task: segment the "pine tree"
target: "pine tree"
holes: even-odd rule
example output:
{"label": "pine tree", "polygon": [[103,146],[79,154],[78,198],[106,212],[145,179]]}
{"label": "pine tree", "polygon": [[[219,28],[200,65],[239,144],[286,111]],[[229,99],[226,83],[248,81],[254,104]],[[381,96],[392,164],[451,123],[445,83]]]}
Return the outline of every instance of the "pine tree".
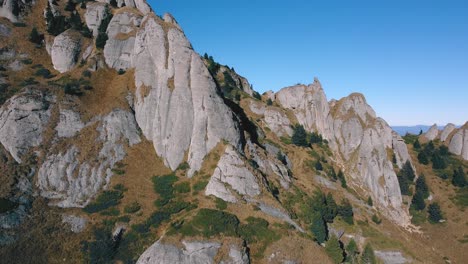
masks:
{"label": "pine tree", "polygon": [[341,183],[342,188],[345,188],[346,190],[347,186],[347,185],[345,177],[342,171],[340,169],[337,176],[338,180],[339,178]]}
{"label": "pine tree", "polygon": [[459,187],[463,187],[467,186],[467,182],[464,171],[461,165],[459,168],[454,170],[454,172],[452,180],[452,184],[455,186]]}
{"label": "pine tree", "polygon": [[29,41],[31,41],[31,42],[39,45],[42,44],[42,40],[44,39],[43,35],[38,32],[36,27],[33,27],[29,36]]}
{"label": "pine tree", "polygon": [[323,216],[324,220],[329,223],[332,223],[337,214],[338,207],[331,193],[328,193],[326,197],[326,208],[325,212]]}
{"label": "pine tree", "polygon": [[407,160],[403,166],[401,170],[402,175],[411,182],[414,180],[415,176],[415,174],[412,166],[409,160]]}
{"label": "pine tree", "polygon": [[447,165],[445,161],[439,154],[440,153],[435,152],[432,157],[431,162],[432,160],[432,168],[435,169],[444,169],[448,166]]}
{"label": "pine tree", "polygon": [[402,195],[409,195],[410,193],[409,184],[409,180],[408,182],[407,178],[402,175],[398,174],[397,177],[398,183],[399,181],[400,190]]}
{"label": "pine tree", "polygon": [[313,213],[311,230],[314,235],[315,238],[318,243],[321,244],[325,242],[327,238],[327,229],[326,224],[320,214],[316,212],[317,213]]}
{"label": "pine tree", "polygon": [[430,222],[433,223],[437,223],[441,220],[443,219],[442,213],[439,205],[437,204],[439,203],[434,202],[428,206],[428,217]]}
{"label": "pine tree", "polygon": [[367,202],[368,205],[372,207],[373,205],[373,201],[371,197],[372,196],[369,196]]}
{"label": "pine tree", "polygon": [[421,147],[420,143],[418,139],[417,138],[413,144],[414,149],[415,149],[419,150]]}
{"label": "pine tree", "polygon": [[365,247],[361,257],[361,264],[375,264],[377,263],[376,258],[372,247],[368,242]]}
{"label": "pine tree", "polygon": [[307,147],[308,145],[307,138],[307,134],[303,126],[301,125],[296,125],[294,128],[292,138],[292,143],[298,146]]}
{"label": "pine tree", "polygon": [[354,239],[351,239],[346,247],[346,262],[353,263],[355,263],[357,259],[358,252],[358,248],[356,243]]}
{"label": "pine tree", "polygon": [[273,100],[272,102],[271,98],[268,98],[266,102],[268,106],[274,105],[273,104]]}
{"label": "pine tree", "polygon": [[416,210],[420,211],[424,209],[425,208],[425,204],[423,194],[420,192],[416,192],[412,199],[411,203],[411,207],[415,209]]}
{"label": "pine tree", "polygon": [[76,5],[73,0],[69,0],[66,5],[65,7],[65,11],[70,11],[70,12],[75,10],[75,5]]}
{"label": "pine tree", "polygon": [[323,169],[323,167],[320,161],[321,160],[317,160],[314,166],[317,171],[322,171]]}
{"label": "pine tree", "polygon": [[342,217],[345,222],[351,225],[355,224],[354,223],[353,216],[353,209],[351,205],[348,200],[343,200],[342,204],[338,209],[338,214]]}
{"label": "pine tree", "polygon": [[325,250],[330,257],[333,261],[333,262],[337,264],[342,263],[342,262],[344,259],[343,252],[343,248],[342,250],[339,240],[335,237],[337,236],[332,235],[325,245]]}
{"label": "pine tree", "polygon": [[428,157],[425,151],[421,151],[418,155],[417,157],[419,162],[420,163],[424,165],[428,165],[429,163]]}
{"label": "pine tree", "polygon": [[423,174],[421,174],[416,181],[416,193],[420,192],[421,193],[423,198],[426,199],[429,197],[429,189],[426,183],[425,178]]}

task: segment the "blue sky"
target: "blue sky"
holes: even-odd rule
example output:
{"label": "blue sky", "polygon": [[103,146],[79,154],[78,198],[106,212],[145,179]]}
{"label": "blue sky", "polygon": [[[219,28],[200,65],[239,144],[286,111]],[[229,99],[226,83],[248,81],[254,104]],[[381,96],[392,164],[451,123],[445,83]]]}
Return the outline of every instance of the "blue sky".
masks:
{"label": "blue sky", "polygon": [[259,1],[249,0],[226,1],[148,0],[154,10],[161,15],[166,12],[173,14],[197,52],[212,55],[218,62],[234,67],[237,72],[247,78],[260,93],[269,90],[276,91],[284,87],[298,83],[312,83],[314,76],[319,78],[329,99],[338,99],[353,92],[362,92],[379,115],[392,125],[443,124],[450,122],[461,125],[468,120],[468,1],[344,1],[333,0],[321,1]]}

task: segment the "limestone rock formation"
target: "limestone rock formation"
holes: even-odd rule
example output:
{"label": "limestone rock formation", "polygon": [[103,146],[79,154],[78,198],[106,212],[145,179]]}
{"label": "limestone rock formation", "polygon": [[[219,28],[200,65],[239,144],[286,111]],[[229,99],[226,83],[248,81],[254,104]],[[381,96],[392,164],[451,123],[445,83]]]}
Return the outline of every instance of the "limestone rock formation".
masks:
{"label": "limestone rock formation", "polygon": [[141,22],[142,17],[138,14],[129,11],[125,11],[114,15],[107,29],[108,39],[104,48],[104,55],[106,63],[109,67],[119,70],[120,69],[126,70],[132,66],[132,59],[134,55],[134,47],[136,34]]}
{"label": "limestone rock formation", "polygon": [[135,97],[135,107],[136,119],[144,134],[147,138],[153,141],[157,154],[163,158],[166,165],[174,170],[183,161],[184,155],[188,150],[189,176],[199,169],[206,154],[223,139],[240,149],[242,143],[238,124],[234,115],[217,93],[215,83],[199,55],[195,53],[183,33],[176,27],[163,21],[152,15],[148,15],[143,19],[141,28],[137,33],[134,52],[135,81],[137,89]]}
{"label": "limestone rock formation", "polygon": [[456,130],[455,134],[453,135],[451,139],[448,147],[450,152],[456,155],[460,155],[464,160],[468,160],[468,122],[460,128]]}
{"label": "limestone rock formation", "polygon": [[81,120],[79,113],[69,109],[62,109],[61,108],[60,113],[59,121],[55,129],[57,131],[57,135],[58,137],[62,137],[69,138],[75,136],[77,132],[79,132],[85,125]]}
{"label": "limestone rock formation", "polygon": [[30,7],[33,2],[34,4],[34,1],[26,0],[3,0],[1,1],[0,2],[0,17],[4,17],[10,20],[11,22],[15,22],[19,21],[21,14],[26,8]]}
{"label": "limestone rock formation", "polygon": [[98,29],[101,24],[102,20],[105,19],[108,14],[106,12],[106,5],[102,3],[96,2],[87,2],[86,7],[85,18],[87,27],[93,32],[93,36],[97,37],[98,33]]}
{"label": "limestone rock formation", "polygon": [[445,142],[453,131],[457,128],[456,127],[454,124],[450,123],[445,126],[440,135],[440,140],[443,142]]}
{"label": "limestone rock formation", "polygon": [[[252,96],[254,91],[252,89],[250,84],[247,79],[241,76],[234,71],[234,70],[222,65],[219,70],[218,74],[221,75],[228,74],[234,82],[235,86],[239,88],[246,93]],[[222,78],[224,79],[224,75]]]}
{"label": "limestone rock formation", "polygon": [[424,137],[428,140],[432,140],[436,139],[439,134],[439,132],[438,128],[436,124],[432,125],[428,131],[424,134]]}
{"label": "limestone rock formation", "polygon": [[81,34],[73,29],[70,29],[65,31],[56,37],[55,38],[50,50],[50,53],[53,65],[56,70],[62,73],[70,70],[74,67],[78,60],[81,49]]}
{"label": "limestone rock formation", "polygon": [[252,100],[249,106],[251,111],[258,115],[264,116],[263,120],[270,130],[274,132],[278,137],[285,136],[292,136],[293,131],[291,125],[289,118],[282,112],[272,107],[265,107]]}
{"label": "limestone rock formation", "polygon": [[239,195],[253,197],[260,194],[260,187],[255,177],[248,169],[240,156],[232,146],[228,145],[225,150],[225,152],[220,159],[214,172],[210,179],[205,191],[205,195],[213,195],[228,202],[234,203],[237,202],[236,195],[232,193],[230,189],[236,191]]}
{"label": "limestone rock formation", "polygon": [[51,116],[51,104],[55,102],[55,97],[42,92],[35,87],[31,87],[23,92],[11,98],[4,104],[0,110],[0,142],[10,153],[17,162],[21,162],[22,156],[32,147],[38,146],[42,141],[42,134]]}
{"label": "limestone rock formation", "polygon": [[[124,144],[131,146],[140,142],[140,138],[137,129],[136,123],[132,114],[122,110],[115,110],[98,121],[101,124],[96,128],[99,135],[95,140],[94,144],[100,146],[98,153],[82,153],[82,149],[75,145],[70,145],[65,152],[53,153],[49,153],[39,169],[37,185],[40,190],[41,196],[52,199],[54,204],[60,207],[84,207],[89,201],[102,187],[107,185],[113,173],[111,168],[119,161],[125,157],[125,151]],[[79,156],[84,154],[92,155],[93,159],[80,160]]]}
{"label": "limestone rock formation", "polygon": [[214,263],[214,259],[221,245],[216,242],[189,242],[183,241],[184,249],[180,249],[174,245],[168,244],[164,244],[159,241],[157,241],[141,255],[137,262],[137,264],[180,263]]}
{"label": "limestone rock formation", "polygon": [[409,221],[409,215],[403,204],[398,181],[391,162],[391,157],[387,155],[387,150],[391,150],[397,158],[398,167],[411,158],[401,138],[393,132],[388,124],[382,119],[377,117],[374,111],[366,102],[365,98],[360,94],[352,94],[338,101],[328,102],[319,81],[315,80],[310,86],[300,85],[284,88],[275,94],[275,99],[284,107],[291,110],[295,115],[299,123],[303,125],[308,131],[316,131],[328,140],[330,146],[345,169],[345,173],[351,177],[351,184],[372,196],[378,207],[391,219],[401,225],[407,225]]}

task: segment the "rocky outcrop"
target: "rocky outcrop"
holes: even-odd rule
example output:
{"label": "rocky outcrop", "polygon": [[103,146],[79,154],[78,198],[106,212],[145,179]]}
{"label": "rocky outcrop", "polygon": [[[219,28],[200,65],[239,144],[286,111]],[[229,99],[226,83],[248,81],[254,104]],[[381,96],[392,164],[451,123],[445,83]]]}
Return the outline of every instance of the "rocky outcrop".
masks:
{"label": "rocky outcrop", "polygon": [[214,258],[222,244],[215,242],[189,242],[183,241],[184,249],[180,249],[174,245],[168,244],[164,244],[158,241],[145,251],[140,257],[137,262],[137,264],[180,263],[214,263]]}
{"label": "rocky outcrop", "polygon": [[234,82],[234,85],[243,91],[251,96],[252,96],[254,91],[253,91],[251,86],[247,79],[241,76],[234,71],[234,69],[231,69],[226,66],[220,66],[218,73],[218,74],[223,76],[222,78],[224,81],[224,76],[225,74],[229,75]]}
{"label": "rocky outcrop", "polygon": [[136,93],[134,102],[137,121],[145,137],[153,141],[157,154],[163,158],[165,164],[174,171],[182,161],[187,151],[190,168],[188,172],[189,177],[200,168],[203,158],[223,139],[240,149],[241,145],[241,136],[236,118],[217,93],[215,83],[199,55],[195,53],[183,33],[176,27],[163,21],[152,15],[148,15],[143,19],[142,26],[137,34],[135,44],[135,56],[133,60],[135,69]]}
{"label": "rocky outcrop", "polygon": [[36,88],[31,88],[11,98],[4,104],[0,110],[0,142],[16,161],[20,163],[23,155],[32,147],[39,146],[42,141],[42,134],[51,116],[51,104],[55,102],[55,97],[49,95],[41,92]]}
{"label": "rocky outcrop", "polygon": [[284,136],[292,136],[292,132],[293,132],[289,118],[282,112],[272,107],[265,107],[252,99],[249,106],[251,111],[256,114],[264,117],[263,120],[269,129],[273,132],[279,137]]}
{"label": "rocky outcrop", "polygon": [[93,36],[95,37],[98,35],[98,31],[99,27],[101,24],[102,20],[106,18],[108,14],[106,11],[106,5],[102,3],[96,2],[87,2],[86,5],[86,10],[85,15],[84,15],[87,27],[93,32]]}
{"label": "rocky outcrop", "polygon": [[11,33],[11,29],[5,25],[4,24],[0,24],[0,36],[5,37],[9,37]]}
{"label": "rocky outcrop", "polygon": [[8,19],[12,22],[18,22],[20,18],[22,12],[27,8],[31,6],[34,2],[35,1],[25,0],[4,0],[0,1],[0,17],[4,17]]}
{"label": "rocky outcrop", "polygon": [[294,113],[299,123],[303,125],[308,131],[315,131],[321,134],[328,142],[338,160],[343,166],[351,184],[369,194],[376,202],[376,206],[392,220],[401,225],[409,225],[409,215],[403,204],[398,181],[388,151],[393,152],[397,160],[397,165],[401,167],[410,158],[406,146],[402,140],[383,119],[377,117],[375,113],[361,94],[352,94],[338,101],[327,102],[326,97],[319,82],[315,80],[310,86],[300,85],[285,88],[279,91],[275,96],[276,101]]}
{"label": "rocky outcrop", "polygon": [[81,34],[73,29],[69,29],[59,35],[55,38],[50,50],[51,57],[54,68],[61,73],[67,72],[73,68],[77,62],[79,55],[81,51]]}
{"label": "rocky outcrop", "polygon": [[[231,264],[248,264],[250,263],[248,255],[245,248],[239,249],[238,245],[226,245],[229,252],[227,256],[223,256],[219,259],[217,255],[223,245],[219,242],[201,241],[182,241],[183,248],[180,248],[173,244],[163,242],[159,240],[146,250],[138,259],[137,264],[155,264],[162,263],[160,264],[170,263],[191,264],[195,263],[204,264],[214,263]],[[215,257],[218,259],[215,263]]]}
{"label": "rocky outcrop", "polygon": [[59,121],[55,129],[57,132],[57,136],[61,138],[69,138],[75,136],[77,132],[79,132],[85,125],[81,120],[79,113],[69,109],[62,109],[61,108],[60,113]]}
{"label": "rocky outcrop", "polygon": [[232,193],[230,189],[236,191],[239,195],[253,197],[260,194],[260,187],[255,177],[246,166],[243,160],[236,150],[228,144],[223,155],[220,159],[214,172],[205,190],[205,195],[213,195],[228,202],[234,203],[237,202],[236,195]]}
{"label": "rocky outcrop", "polygon": [[87,219],[73,215],[69,215],[66,214],[62,215],[62,222],[68,225],[73,233],[79,233],[83,231],[86,227],[87,221]]}
{"label": "rocky outcrop", "polygon": [[401,251],[388,251],[376,250],[375,253],[376,256],[383,261],[384,264],[399,264],[412,263],[411,259],[409,259],[405,258]]}
{"label": "rocky outcrop", "polygon": [[440,140],[443,142],[445,142],[451,134],[456,128],[456,126],[454,124],[450,123],[445,126],[440,135]]}
{"label": "rocky outcrop", "polygon": [[428,140],[432,140],[436,139],[439,134],[439,132],[438,128],[436,124],[433,124],[429,129],[423,136]]}
{"label": "rocky outcrop", "polygon": [[106,63],[108,66],[117,70],[121,69],[126,70],[132,66],[132,59],[134,55],[135,40],[137,31],[140,26],[142,17],[138,14],[129,11],[127,12],[116,13],[111,20],[107,29],[108,39],[104,48],[104,55]]}
{"label": "rocky outcrop", "polygon": [[[132,114],[122,110],[115,110],[99,120],[93,121],[99,123],[97,130],[99,135],[95,140],[94,144],[98,145],[96,153],[91,152],[87,153],[77,145],[70,145],[66,151],[57,153],[49,153],[39,169],[37,183],[41,196],[52,199],[54,204],[60,207],[82,207],[86,205],[92,197],[96,195],[102,187],[107,185],[110,179],[113,174],[112,169],[114,165],[125,157],[125,144],[131,146],[140,142],[140,139],[137,128],[136,123]],[[80,156],[87,156],[87,159],[81,159]],[[87,139],[92,142],[92,138]],[[72,129],[66,129],[67,132]]]}
{"label": "rocky outcrop", "polygon": [[456,130],[451,139],[448,147],[450,152],[456,155],[460,155],[464,160],[468,160],[468,122],[460,128]]}

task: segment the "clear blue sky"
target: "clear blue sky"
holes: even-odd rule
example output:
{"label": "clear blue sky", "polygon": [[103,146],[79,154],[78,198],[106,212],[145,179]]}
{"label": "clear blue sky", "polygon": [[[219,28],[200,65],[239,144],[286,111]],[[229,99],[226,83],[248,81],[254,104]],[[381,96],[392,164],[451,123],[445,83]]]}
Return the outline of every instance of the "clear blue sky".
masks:
{"label": "clear blue sky", "polygon": [[338,99],[353,92],[362,92],[379,115],[392,125],[443,124],[449,122],[461,124],[468,120],[468,1],[420,1],[414,0],[398,1],[351,1],[347,0],[307,1],[290,0],[286,1],[261,1],[249,0],[223,1],[205,0],[199,1],[177,0],[148,0],[158,15],[168,12],[174,15],[197,52],[211,54],[218,62],[234,67],[237,72],[247,78],[260,93],[269,90],[277,91],[283,87],[299,83],[312,83],[314,75],[319,78],[329,99]]}

